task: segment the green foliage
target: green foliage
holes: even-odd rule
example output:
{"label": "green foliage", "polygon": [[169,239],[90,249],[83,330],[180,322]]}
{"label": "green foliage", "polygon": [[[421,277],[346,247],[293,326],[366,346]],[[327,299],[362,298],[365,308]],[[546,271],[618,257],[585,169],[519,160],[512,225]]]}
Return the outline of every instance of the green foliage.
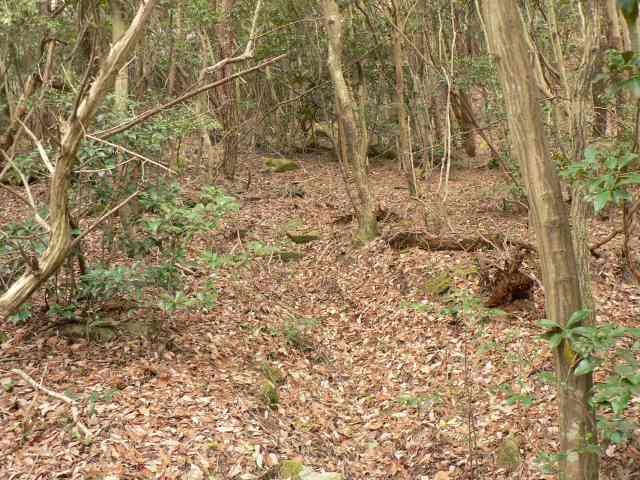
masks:
{"label": "green foliage", "polygon": [[[178,267],[178,261],[183,258],[190,242],[196,234],[210,231],[216,227],[218,219],[226,212],[237,207],[233,199],[213,187],[204,187],[195,199],[185,198],[178,184],[170,183],[156,186],[141,194],[141,204],[147,213],[141,216],[138,221],[141,228],[137,244],[145,253],[155,249],[154,257],[159,260],[154,263],[133,262],[129,265],[98,264],[80,276],[70,292],[63,298],[58,294],[56,302],[50,305],[49,316],[61,320],[83,321],[100,317],[102,303],[106,301],[117,301],[125,311],[132,305],[155,307],[159,306],[165,313],[189,309],[208,311],[214,307],[217,297],[217,292],[211,280],[194,292],[184,291],[181,271]],[[222,263],[209,262],[212,268]],[[16,317],[17,322],[24,317]]]}
{"label": "green foliage", "polygon": [[165,294],[161,297],[159,305],[161,309],[167,313],[182,310],[193,310],[210,311],[215,305],[217,298],[217,291],[214,286],[212,281],[208,281],[205,289],[198,290],[195,294],[189,295],[183,291],[178,291],[172,294]]}
{"label": "green foliage", "polygon": [[145,277],[144,272],[139,269],[139,265],[134,264],[132,267],[119,266],[109,266],[97,265],[90,271],[80,277],[79,298],[84,298],[94,300],[98,300],[102,298],[110,298],[123,296],[140,297],[142,288],[149,284]]}
{"label": "green foliage", "polygon": [[213,270],[225,266],[236,266],[244,264],[248,259],[248,255],[245,253],[241,253],[233,255],[221,255],[210,250],[205,250],[199,255],[198,261],[206,265]]}
{"label": "green foliage", "polygon": [[481,299],[465,289],[454,289],[448,296],[448,306],[440,311],[440,315],[446,316],[459,317],[472,324],[477,323],[487,322],[493,317],[507,315],[503,310],[495,308],[489,308],[485,307]]}
{"label": "green foliage", "polygon": [[18,311],[8,317],[8,321],[15,325],[23,323],[30,319],[32,315],[31,310],[31,304],[27,302],[22,305]]}
{"label": "green foliage", "polygon": [[113,399],[119,392],[117,389],[109,388],[104,389],[100,388],[96,388],[88,394],[88,402],[87,413],[89,416],[93,416],[97,413],[96,410],[96,406],[101,403],[112,403]]}
{"label": "green foliage", "polygon": [[177,259],[182,258],[186,247],[196,233],[209,231],[215,229],[218,220],[226,211],[238,209],[238,205],[233,199],[214,187],[207,187],[203,188],[198,199],[194,201],[186,202],[180,200],[181,187],[176,183],[165,186],[161,186],[144,193],[140,196],[140,203],[150,214],[142,217],[139,222],[147,236],[138,242],[143,252],[155,247],[162,251],[164,256],[171,256]]}
{"label": "green foliage", "polygon": [[617,0],[617,4],[630,28],[634,27],[638,14],[638,8],[639,8],[637,0]]}
{"label": "green foliage", "polygon": [[[558,348],[563,341],[567,341],[576,354],[573,372],[576,376],[588,374],[605,365],[603,355],[613,353],[613,358],[609,363],[613,362],[613,368],[609,367],[605,370],[607,374],[603,382],[596,384],[591,402],[602,411],[611,414],[611,418],[599,417],[599,426],[603,427],[602,436],[611,442],[618,443],[628,438],[630,422],[624,418],[624,413],[629,406],[633,397],[640,394],[640,365],[635,356],[640,350],[640,342],[636,341],[629,349],[628,345],[635,338],[640,338],[640,329],[607,324],[601,325],[583,325],[584,321],[589,318],[590,310],[583,309],[575,312],[563,326],[552,320],[542,320],[537,323],[547,331],[542,336],[552,348]],[[628,346],[620,346],[621,343]]]}
{"label": "green foliage", "polygon": [[615,145],[613,146],[591,146],[585,150],[584,159],[580,162],[571,165],[561,173],[566,178],[581,183],[585,189],[587,200],[592,202],[596,211],[600,210],[610,203],[620,207],[625,200],[630,200],[632,195],[629,189],[640,184],[640,169],[639,156],[623,145]]}
{"label": "green foliage", "polygon": [[417,313],[427,313],[432,312],[434,308],[432,304],[421,302],[416,302],[402,301],[400,304],[400,308],[413,311]]}
{"label": "green foliage", "polygon": [[270,256],[278,253],[282,250],[280,246],[276,245],[271,245],[258,241],[250,241],[247,246],[248,251],[257,256]]}
{"label": "green foliage", "polygon": [[[0,228],[0,289],[6,289],[13,281],[17,279],[25,267],[25,263],[27,259],[43,253],[46,248],[48,240],[47,232],[30,217],[20,223],[11,223],[4,225]],[[44,210],[41,214],[46,217]]]}
{"label": "green foliage", "polygon": [[418,409],[423,408],[431,408],[435,405],[442,404],[442,399],[439,394],[427,395],[421,395],[403,394],[395,399],[395,402],[401,405]]}
{"label": "green foliage", "polygon": [[[536,398],[529,393],[521,391],[519,392],[515,392],[510,384],[505,383],[499,387],[506,396],[506,404],[509,405],[521,404],[526,408],[532,406]],[[521,378],[516,381],[520,384],[520,388],[524,387],[524,383]]]}
{"label": "green foliage", "polygon": [[313,350],[313,341],[310,330],[319,323],[317,319],[304,317],[290,316],[283,326],[282,333],[285,338],[287,343],[294,348],[302,352],[308,352]]}

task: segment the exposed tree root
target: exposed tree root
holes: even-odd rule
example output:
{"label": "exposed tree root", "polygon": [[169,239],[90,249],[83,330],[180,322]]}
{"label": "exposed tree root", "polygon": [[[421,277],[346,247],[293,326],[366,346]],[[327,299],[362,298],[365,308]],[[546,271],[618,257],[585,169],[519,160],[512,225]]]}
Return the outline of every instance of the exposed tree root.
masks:
{"label": "exposed tree root", "polygon": [[488,298],[485,302],[485,306],[490,307],[496,307],[510,303],[514,300],[530,298],[532,289],[534,285],[534,280],[523,272],[519,271],[524,258],[524,250],[520,250],[505,262],[504,269],[494,265],[489,265],[479,262],[479,273],[483,289],[489,293]]}

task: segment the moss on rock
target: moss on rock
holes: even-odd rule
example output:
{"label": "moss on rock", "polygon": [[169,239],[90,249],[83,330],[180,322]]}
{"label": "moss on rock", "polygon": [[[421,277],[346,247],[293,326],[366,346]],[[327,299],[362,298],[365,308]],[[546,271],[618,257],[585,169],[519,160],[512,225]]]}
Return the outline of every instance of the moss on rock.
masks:
{"label": "moss on rock", "polygon": [[279,394],[276,385],[268,380],[263,383],[260,394],[260,398],[265,404],[271,408],[273,408],[278,405],[279,401]]}
{"label": "moss on rock", "polygon": [[448,272],[442,272],[435,275],[425,282],[425,289],[428,294],[432,296],[438,296],[442,295],[448,291],[453,285],[453,279]]}
{"label": "moss on rock", "polygon": [[304,469],[304,465],[300,461],[294,460],[285,460],[280,464],[279,475],[282,480],[300,480],[300,475]]}
{"label": "moss on rock", "polygon": [[520,465],[521,461],[520,447],[521,441],[519,437],[515,435],[509,435],[501,441],[500,445],[496,448],[496,462],[499,467],[510,470],[514,470]]}
{"label": "moss on rock", "polygon": [[314,230],[301,228],[299,229],[290,230],[285,232],[287,237],[294,243],[299,244],[303,244],[318,240],[320,239],[320,232]]}
{"label": "moss on rock", "polygon": [[264,161],[265,166],[270,169],[274,173],[279,173],[296,170],[300,167],[295,161],[283,158],[266,158]]}

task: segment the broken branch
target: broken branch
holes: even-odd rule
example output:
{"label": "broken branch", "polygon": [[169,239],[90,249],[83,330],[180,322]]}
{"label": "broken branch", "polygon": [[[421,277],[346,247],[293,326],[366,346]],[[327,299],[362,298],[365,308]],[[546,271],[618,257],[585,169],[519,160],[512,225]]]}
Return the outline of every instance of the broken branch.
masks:
{"label": "broken branch", "polygon": [[54,391],[40,384],[23,371],[19,369],[12,369],[11,372],[17,375],[24,380],[24,381],[35,389],[44,392],[49,396],[64,402],[70,405],[73,421],[80,431],[84,434],[87,439],[91,438],[91,433],[88,429],[79,419],[79,415],[76,401],[64,395]]}

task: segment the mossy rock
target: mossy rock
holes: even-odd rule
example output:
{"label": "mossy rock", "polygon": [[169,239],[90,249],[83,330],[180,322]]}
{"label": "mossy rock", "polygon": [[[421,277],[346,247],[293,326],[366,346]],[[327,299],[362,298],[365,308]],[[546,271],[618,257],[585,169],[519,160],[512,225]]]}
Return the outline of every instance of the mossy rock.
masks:
{"label": "mossy rock", "polygon": [[299,244],[303,244],[308,243],[319,240],[321,236],[317,230],[303,229],[297,229],[291,230],[285,232],[287,237],[294,243]]}
{"label": "mossy rock", "polygon": [[302,253],[294,251],[276,251],[272,252],[264,252],[254,253],[255,257],[264,258],[274,258],[283,262],[296,261],[301,259],[305,256]]}
{"label": "mossy rock", "polygon": [[99,342],[107,342],[114,339],[117,334],[116,330],[113,326],[105,324],[97,325],[89,325],[78,323],[71,323],[63,326],[61,330],[62,335],[69,338],[85,338]]}
{"label": "mossy rock", "polygon": [[263,402],[270,408],[274,408],[278,405],[280,400],[279,395],[277,388],[275,384],[268,380],[263,383],[260,393],[260,397]]}
{"label": "mossy rock", "polygon": [[304,469],[304,465],[300,461],[294,460],[284,460],[280,465],[279,471],[279,475],[281,480],[300,480],[300,475]]}
{"label": "mossy rock", "polygon": [[2,388],[5,392],[10,393],[15,385],[14,379],[7,377],[0,380],[0,384]]}
{"label": "mossy rock", "polygon": [[499,467],[509,470],[514,470],[520,466],[522,460],[520,452],[521,440],[517,435],[509,435],[502,440],[496,450],[496,462]]}
{"label": "mossy rock", "polygon": [[274,173],[279,173],[296,170],[300,167],[295,161],[287,159],[281,158],[266,158],[264,161],[265,166],[270,169]]}
{"label": "mossy rock", "polygon": [[453,274],[459,277],[464,278],[469,278],[477,274],[478,274],[478,269],[476,265],[470,264],[462,264],[453,269]]}
{"label": "mossy rock", "polygon": [[159,322],[151,320],[134,320],[127,323],[123,325],[124,332],[128,335],[133,337],[150,338],[157,336],[160,332],[160,326]]}
{"label": "mossy rock", "polygon": [[285,375],[283,371],[278,368],[270,365],[266,362],[263,362],[260,366],[260,370],[264,377],[270,382],[275,385],[281,385],[284,383]]}
{"label": "mossy rock", "polygon": [[447,272],[443,272],[433,276],[433,277],[426,281],[425,285],[425,289],[428,294],[432,296],[439,296],[444,294],[452,288],[453,284],[453,279],[451,275]]}
{"label": "mossy rock", "polygon": [[294,251],[282,251],[280,252],[274,253],[273,256],[284,262],[295,261],[302,259],[305,256],[302,253]]}

